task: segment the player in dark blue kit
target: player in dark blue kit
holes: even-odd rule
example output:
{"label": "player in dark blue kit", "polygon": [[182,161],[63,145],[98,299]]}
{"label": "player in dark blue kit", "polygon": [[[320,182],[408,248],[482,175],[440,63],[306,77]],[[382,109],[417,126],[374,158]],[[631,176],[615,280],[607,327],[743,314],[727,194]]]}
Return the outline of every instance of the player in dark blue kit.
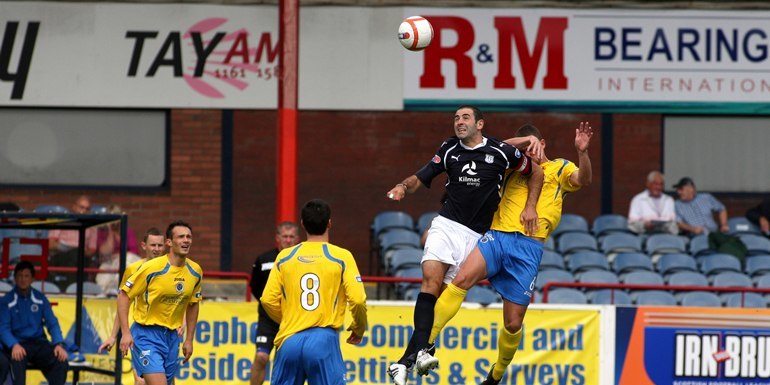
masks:
{"label": "player in dark blue kit", "polygon": [[542,168],[514,147],[495,139],[483,136],[484,121],[481,111],[473,106],[463,105],[458,108],[454,117],[454,136],[444,141],[430,162],[413,175],[405,179],[386,194],[389,198],[397,201],[403,199],[407,193],[414,193],[422,184],[429,188],[434,178],[443,173],[447,173],[446,198],[438,215],[431,224],[426,241],[421,265],[423,276],[421,290],[416,302],[414,313],[414,331],[404,354],[398,362],[391,365],[388,371],[396,385],[405,385],[408,370],[413,364],[419,374],[424,375],[437,366],[439,361],[427,353],[428,341],[434,318],[434,306],[441,291],[456,275],[460,265],[475,246],[481,235],[489,229],[500,199],[500,189],[505,171],[512,168],[528,179],[529,193],[527,203],[521,215],[521,220],[532,233],[538,228],[536,206],[543,182]]}

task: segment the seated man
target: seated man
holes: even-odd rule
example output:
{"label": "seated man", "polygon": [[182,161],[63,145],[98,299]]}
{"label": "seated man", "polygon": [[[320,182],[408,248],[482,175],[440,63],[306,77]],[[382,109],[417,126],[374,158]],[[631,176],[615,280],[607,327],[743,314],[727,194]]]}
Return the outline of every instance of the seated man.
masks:
{"label": "seated man", "polygon": [[653,171],[648,174],[646,188],[646,190],[638,194],[631,200],[628,217],[628,225],[629,229],[638,234],[649,233],[663,233],[678,234],[678,227],[676,222],[675,203],[673,198],[663,193],[664,179],[664,175],[658,171]]}
{"label": "seated man", "polygon": [[751,222],[759,226],[761,232],[766,236],[770,236],[770,198],[766,198],[757,206],[752,208],[747,211],[746,216]]}
{"label": "seated man", "polygon": [[[692,179],[688,177],[682,177],[678,183],[673,186],[677,191],[679,198],[675,203],[675,208],[679,230],[689,235],[695,235],[719,231],[725,233],[729,231],[728,216],[725,206],[709,193],[700,193],[696,191],[695,185]],[[714,218],[714,213],[718,215],[719,225]]]}
{"label": "seated man", "polygon": [[[50,385],[64,385],[68,369],[67,352],[62,346],[63,340],[61,329],[48,300],[41,292],[31,287],[34,277],[34,267],[29,261],[21,261],[15,267],[14,272],[15,286],[13,290],[5,294],[0,300],[0,306],[3,310],[0,314],[0,341],[4,347],[4,354],[10,358],[10,367],[14,385],[25,385],[27,364],[31,363],[41,370]],[[44,326],[52,340],[48,340],[45,333]]]}
{"label": "seated man", "polygon": [[[76,267],[79,255],[79,234],[78,230],[62,230],[57,229],[49,231],[48,235],[49,239],[49,265],[56,267]],[[84,255],[87,261],[96,254],[97,248],[97,228],[93,227],[89,227],[85,232],[85,240]],[[76,281],[76,273],[72,272],[57,272],[51,274],[51,280],[63,289],[72,283]],[[82,195],[76,199],[71,209],[72,214],[89,214],[91,209],[91,202],[88,196]],[[89,262],[85,262],[87,266],[90,267]]]}

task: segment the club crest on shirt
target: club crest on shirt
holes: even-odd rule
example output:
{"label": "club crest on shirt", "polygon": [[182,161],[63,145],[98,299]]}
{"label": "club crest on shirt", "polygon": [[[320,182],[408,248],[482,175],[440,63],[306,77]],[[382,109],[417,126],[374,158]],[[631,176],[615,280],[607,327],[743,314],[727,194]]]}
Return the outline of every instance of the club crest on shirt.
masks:
{"label": "club crest on shirt", "polygon": [[175,284],[175,288],[178,293],[180,293],[184,291],[184,282],[176,282]]}
{"label": "club crest on shirt", "polygon": [[489,154],[488,153],[485,157],[485,162],[489,164],[495,163],[494,162],[494,156]]}
{"label": "club crest on shirt", "polygon": [[35,313],[39,311],[39,306],[36,304],[32,304],[30,308],[31,312]]}

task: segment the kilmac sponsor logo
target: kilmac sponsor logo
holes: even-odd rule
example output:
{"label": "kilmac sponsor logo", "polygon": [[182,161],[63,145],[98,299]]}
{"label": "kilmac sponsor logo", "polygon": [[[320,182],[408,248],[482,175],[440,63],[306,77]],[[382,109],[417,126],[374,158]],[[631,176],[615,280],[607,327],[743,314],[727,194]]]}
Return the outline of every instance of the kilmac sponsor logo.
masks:
{"label": "kilmac sponsor logo", "polygon": [[174,31],[126,30],[125,38],[132,42],[130,59],[127,70],[127,76],[131,78],[138,77],[150,78],[170,74],[175,78],[183,79],[192,90],[208,98],[225,98],[228,91],[242,91],[260,81],[271,81],[278,76],[277,60],[279,51],[278,38],[272,32],[257,32],[248,30],[245,26],[233,25],[228,18],[208,18],[195,23],[185,31]]}
{"label": "kilmac sponsor logo", "polygon": [[675,359],[674,374],[676,378],[696,378],[745,379],[749,380],[770,379],[770,333],[759,333],[744,331],[739,333],[733,332],[677,333],[675,339]]}

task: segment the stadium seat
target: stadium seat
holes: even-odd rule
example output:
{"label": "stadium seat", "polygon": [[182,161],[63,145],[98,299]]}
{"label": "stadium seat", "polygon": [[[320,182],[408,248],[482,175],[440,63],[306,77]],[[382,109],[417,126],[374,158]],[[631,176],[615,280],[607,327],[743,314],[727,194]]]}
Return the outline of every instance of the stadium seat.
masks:
{"label": "stadium seat", "polygon": [[588,302],[586,295],[582,292],[578,290],[570,288],[559,288],[553,290],[549,292],[548,301],[547,303],[556,304],[587,304]]}
{"label": "stadium seat", "polygon": [[581,273],[578,277],[578,282],[583,283],[596,283],[617,284],[620,282],[616,274],[610,271],[602,270],[589,270]]}
{"label": "stadium seat", "polygon": [[665,285],[664,279],[661,275],[655,272],[649,271],[633,271],[623,276],[621,280],[623,284],[646,285]]}
{"label": "stadium seat", "polygon": [[730,293],[725,296],[725,306],[733,308],[766,308],[767,304],[764,298],[760,294],[752,292],[746,292],[742,293]]}
{"label": "stadium seat", "polygon": [[554,251],[544,250],[543,253],[540,265],[540,270],[547,270],[552,269],[565,270],[564,257]]}
{"label": "stadium seat", "polygon": [[[770,288],[770,274],[765,274],[754,278],[753,282],[754,281],[757,288]],[[767,294],[770,295],[770,293]]]}
{"label": "stadium seat", "polygon": [[708,234],[701,234],[696,236],[691,239],[688,247],[690,255],[694,257],[716,253],[716,250],[711,249],[709,245],[708,238]]}
{"label": "stadium seat", "polygon": [[47,282],[39,281],[35,281],[30,285],[34,288],[46,294],[61,294],[61,289],[56,284],[52,282]]}
{"label": "stadium seat", "polygon": [[657,263],[657,270],[661,275],[665,276],[669,274],[681,271],[686,271],[699,272],[696,261],[692,256],[686,254],[676,253],[661,255]]}
{"label": "stadium seat", "polygon": [[633,234],[628,228],[627,219],[625,216],[617,214],[603,214],[596,217],[593,222],[591,231],[597,239],[601,239],[606,235],[613,233],[624,233]]}
{"label": "stadium seat", "polygon": [[639,270],[654,271],[651,259],[646,255],[641,253],[633,252],[631,253],[621,253],[616,255],[612,263],[612,270],[619,275]]}
{"label": "stadium seat", "polygon": [[719,273],[712,277],[712,287],[753,287],[753,283],[750,277],[744,274],[730,271]]}
{"label": "stadium seat", "polygon": [[[104,294],[103,288],[94,282],[88,281],[83,281],[83,294],[90,295],[97,295]],[[77,294],[77,281],[67,286],[65,290],[66,294]]]}
{"label": "stadium seat", "polygon": [[745,217],[732,217],[728,219],[729,233],[733,235],[752,234],[761,235],[761,231],[759,229],[755,224],[751,222]]}
{"label": "stadium seat", "polygon": [[[420,267],[415,267],[413,268],[408,268],[402,269],[396,272],[395,277],[404,278],[422,278],[422,272]],[[398,282],[396,285],[396,292],[397,296],[403,297],[410,288],[415,288],[420,289],[421,283],[409,282]]]}
{"label": "stadium seat", "polygon": [[408,301],[416,301],[421,289],[420,287],[411,287],[404,292],[403,295],[402,299]]}
{"label": "stadium seat", "polygon": [[702,274],[697,272],[685,271],[681,271],[671,274],[665,278],[667,286],[672,286],[672,290],[677,286],[708,286],[708,280],[706,276]]}
{"label": "stadium seat", "polygon": [[740,261],[733,255],[721,253],[712,254],[699,258],[700,270],[704,275],[712,275],[726,271],[741,272],[742,270]]}
{"label": "stadium seat", "polygon": [[749,275],[753,277],[765,274],[770,272],[770,255],[757,255],[748,257],[745,262],[745,272]]}
{"label": "stadium seat", "polygon": [[381,250],[381,255],[383,255],[390,250],[404,248],[421,248],[420,236],[412,230],[398,229],[393,229],[383,233],[380,244]]}
{"label": "stadium seat", "polygon": [[669,234],[651,234],[645,241],[645,250],[649,256],[670,253],[686,253],[686,245],[684,240],[678,236]]}
{"label": "stadium seat", "polygon": [[600,251],[606,254],[628,252],[642,252],[642,243],[641,238],[633,234],[621,233],[610,233],[603,237],[600,243]]}
{"label": "stadium seat", "polygon": [[423,254],[423,250],[414,248],[404,248],[402,249],[396,249],[391,253],[389,261],[389,270],[393,276],[397,270],[407,268],[420,267]]}
{"label": "stadium seat", "polygon": [[377,214],[375,217],[371,226],[373,233],[375,239],[380,239],[383,232],[395,229],[401,229],[413,231],[415,226],[413,218],[408,213],[400,211],[385,211]]}
{"label": "stadium seat", "polygon": [[556,229],[552,232],[552,236],[557,238],[557,240],[560,239],[561,235],[572,232],[589,233],[589,229],[588,224],[585,218],[579,215],[575,214],[562,214],[561,219]]}
{"label": "stadium seat", "polygon": [[554,238],[551,236],[549,236],[545,241],[543,246],[544,250],[556,251],[556,248]]}
{"label": "stadium seat", "polygon": [[37,206],[33,211],[33,212],[38,213],[65,213],[63,214],[69,213],[69,210],[62,206],[56,205],[40,205],[42,206]]}
{"label": "stadium seat", "polygon": [[589,294],[588,295],[589,302],[593,304],[610,305],[632,305],[633,303],[630,296],[626,292],[619,290],[601,289],[603,290],[598,290]]}
{"label": "stadium seat", "polygon": [[426,228],[430,226],[432,221],[438,214],[438,212],[428,212],[419,216],[415,227],[416,232],[420,235],[422,235]]}
{"label": "stadium seat", "polygon": [[538,291],[542,291],[546,284],[552,282],[575,282],[574,276],[570,272],[563,270],[546,270],[539,272],[535,283],[535,287]]}
{"label": "stadium seat", "polygon": [[557,251],[563,255],[566,255],[574,252],[590,250],[593,251],[598,251],[596,239],[590,233],[570,232],[571,233],[566,233],[559,237],[557,244]]}
{"label": "stadium seat", "polygon": [[0,293],[5,293],[10,291],[13,289],[13,285],[9,284],[9,283],[4,281],[0,281]]}
{"label": "stadium seat", "polygon": [[739,237],[746,247],[748,256],[757,255],[765,255],[770,254],[770,239],[760,235],[750,234],[744,234]]}
{"label": "stadium seat", "polygon": [[568,269],[574,274],[589,270],[609,270],[609,265],[605,256],[599,252],[593,251],[584,251],[580,252],[577,252],[570,255],[567,264]]}
{"label": "stadium seat", "polygon": [[687,307],[721,307],[722,303],[718,296],[712,293],[703,291],[694,291],[683,294],[681,301],[681,305]]}
{"label": "stadium seat", "polygon": [[468,291],[465,298],[464,302],[473,302],[481,304],[482,306],[486,306],[490,304],[495,303],[501,302],[500,296],[494,291],[488,288],[480,286],[473,286]]}
{"label": "stadium seat", "polygon": [[676,298],[671,294],[667,292],[659,290],[649,290],[645,291],[641,291],[636,294],[635,301],[636,305],[641,306],[676,306],[677,302]]}
{"label": "stadium seat", "polygon": [[93,214],[108,214],[108,207],[103,205],[92,205],[91,208],[90,213]]}

